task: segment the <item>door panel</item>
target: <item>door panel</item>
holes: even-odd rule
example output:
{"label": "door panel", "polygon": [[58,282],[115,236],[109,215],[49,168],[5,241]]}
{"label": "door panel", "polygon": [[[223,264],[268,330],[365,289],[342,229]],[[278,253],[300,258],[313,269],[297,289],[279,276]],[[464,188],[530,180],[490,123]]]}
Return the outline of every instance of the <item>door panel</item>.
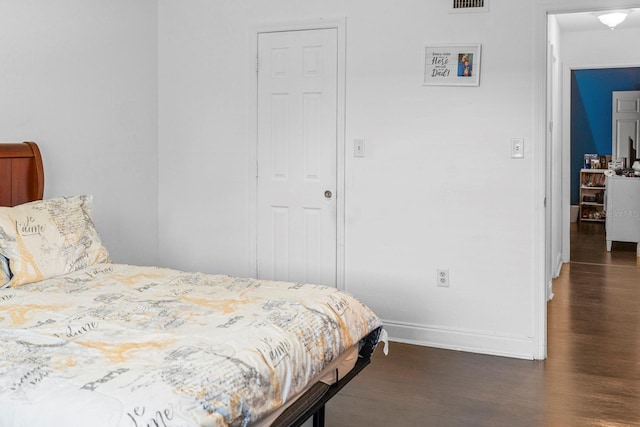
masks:
{"label": "door panel", "polygon": [[640,91],[614,91],[613,93],[612,158],[614,160],[621,158],[627,158],[627,167],[629,167],[638,156],[640,133]]}
{"label": "door panel", "polygon": [[[258,37],[258,159],[257,206],[257,276],[261,278],[336,285],[336,226],[337,222],[336,201],[337,109],[337,29],[320,29],[314,30],[261,33]],[[330,192],[330,197],[325,197],[326,190]]]}

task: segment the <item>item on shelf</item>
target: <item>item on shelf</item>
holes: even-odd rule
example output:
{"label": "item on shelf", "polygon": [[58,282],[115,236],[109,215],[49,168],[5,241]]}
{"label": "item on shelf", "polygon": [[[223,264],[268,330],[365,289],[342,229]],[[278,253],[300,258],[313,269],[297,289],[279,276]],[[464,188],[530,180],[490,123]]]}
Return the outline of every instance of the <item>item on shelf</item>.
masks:
{"label": "item on shelf", "polygon": [[623,159],[618,159],[614,161],[610,161],[608,164],[608,169],[613,170],[623,169],[624,167],[624,163]]}
{"label": "item on shelf", "polygon": [[581,182],[582,185],[588,187],[604,187],[606,182],[606,178],[604,174],[604,170],[593,171],[595,172],[586,174],[584,178]]}
{"label": "item on shelf", "polygon": [[585,168],[580,171],[580,200],[579,208],[580,210],[579,217],[581,221],[604,222],[606,217],[604,202],[604,197],[606,181],[606,177],[605,173],[610,170],[602,169]]}
{"label": "item on shelf", "polygon": [[584,154],[584,168],[587,169],[599,169],[600,167],[600,156],[597,154]]}
{"label": "item on shelf", "polygon": [[635,170],[631,168],[627,168],[623,169],[618,169],[615,171],[616,175],[621,176],[634,178],[635,177],[640,177],[640,174],[636,174]]}

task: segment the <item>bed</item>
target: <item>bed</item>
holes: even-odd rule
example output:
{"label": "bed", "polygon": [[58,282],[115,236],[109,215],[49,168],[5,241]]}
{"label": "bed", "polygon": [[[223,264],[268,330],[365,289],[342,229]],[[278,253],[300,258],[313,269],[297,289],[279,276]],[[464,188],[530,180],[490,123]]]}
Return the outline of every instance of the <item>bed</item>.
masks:
{"label": "bed", "polygon": [[166,268],[113,264],[92,222],[92,196],[82,195],[43,200],[44,177],[41,154],[36,143],[0,144],[0,354],[0,425],[15,426],[299,426],[312,417],[314,426],[324,425],[324,404],[367,365],[378,341],[387,341],[379,318],[366,306],[348,294],[331,287],[186,272]]}

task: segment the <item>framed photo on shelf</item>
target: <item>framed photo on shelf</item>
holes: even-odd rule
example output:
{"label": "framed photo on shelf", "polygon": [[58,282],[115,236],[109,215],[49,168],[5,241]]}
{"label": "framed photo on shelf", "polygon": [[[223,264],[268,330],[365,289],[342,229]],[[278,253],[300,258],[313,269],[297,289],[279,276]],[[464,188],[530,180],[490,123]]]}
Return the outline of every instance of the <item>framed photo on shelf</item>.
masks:
{"label": "framed photo on shelf", "polygon": [[424,47],[423,56],[424,69],[423,72],[423,85],[469,86],[479,86],[480,78],[481,48],[481,44],[431,44]]}

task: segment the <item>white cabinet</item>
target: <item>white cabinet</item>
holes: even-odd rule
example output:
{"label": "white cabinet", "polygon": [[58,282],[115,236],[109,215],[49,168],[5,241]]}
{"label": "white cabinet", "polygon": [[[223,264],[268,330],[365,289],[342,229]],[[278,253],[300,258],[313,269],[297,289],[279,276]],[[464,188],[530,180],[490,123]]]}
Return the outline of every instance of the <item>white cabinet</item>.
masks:
{"label": "white cabinet", "polygon": [[605,169],[581,169],[580,176],[580,209],[579,216],[581,221],[586,221],[605,222],[605,217],[604,195],[605,193],[605,177],[604,173]]}
{"label": "white cabinet", "polygon": [[612,241],[631,242],[640,243],[640,178],[632,178],[620,176],[611,176],[606,178],[606,241],[607,251],[611,251]]}

